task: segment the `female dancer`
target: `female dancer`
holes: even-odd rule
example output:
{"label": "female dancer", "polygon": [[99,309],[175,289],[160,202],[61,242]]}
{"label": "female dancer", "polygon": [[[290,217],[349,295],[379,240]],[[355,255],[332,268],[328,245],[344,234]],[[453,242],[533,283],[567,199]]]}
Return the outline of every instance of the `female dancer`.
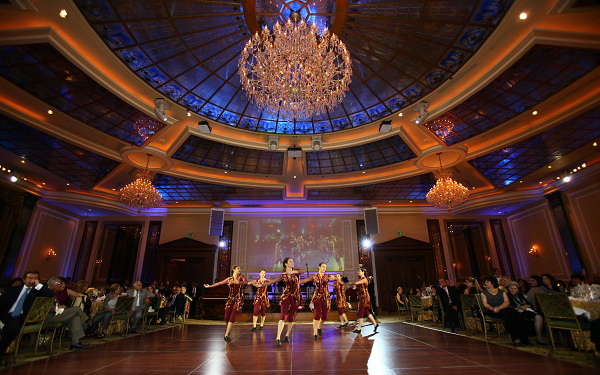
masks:
{"label": "female dancer", "polygon": [[345,312],[347,308],[346,294],[345,293],[344,284],[341,274],[336,274],[334,288],[336,296],[336,304],[341,323],[342,324],[336,328],[347,328],[349,320],[348,319]]}
{"label": "female dancer", "polygon": [[369,281],[366,275],[366,270],[363,268],[359,268],[358,275],[360,279],[356,282],[351,284],[357,285],[358,289],[359,305],[358,315],[359,323],[358,329],[354,329],[353,333],[357,333],[360,334],[363,323],[363,320],[365,316],[373,323],[374,327],[374,332],[376,332],[379,325],[375,320],[372,314],[372,308],[370,298],[368,291],[368,285]]}
{"label": "female dancer", "polygon": [[290,342],[289,336],[291,332],[296,313],[301,301],[299,275],[303,273],[303,270],[294,268],[294,262],[292,258],[285,258],[283,261],[284,273],[269,282],[269,284],[273,284],[282,281],[285,283],[285,288],[281,297],[281,311],[276,340],[276,345],[281,347],[281,342],[280,337],[286,322],[288,323],[286,335],[284,341],[288,343]]}
{"label": "female dancer", "polygon": [[230,291],[225,307],[225,321],[227,324],[224,340],[226,341],[230,341],[229,333],[235,320],[235,314],[242,311],[244,299],[243,296],[243,288],[247,285],[247,281],[244,276],[241,275],[241,268],[235,264],[232,269],[232,276],[211,285],[204,284],[204,288],[210,288],[226,284],[229,286]]}
{"label": "female dancer", "polygon": [[325,275],[326,267],[326,263],[320,262],[318,268],[318,273],[300,281],[301,284],[309,282],[313,282],[315,286],[314,294],[311,300],[311,304],[313,307],[313,339],[318,340],[318,335],[322,335],[322,328],[323,322],[327,319],[330,309],[330,296],[328,288],[328,282],[335,279],[332,275]]}
{"label": "female dancer", "polygon": [[259,315],[261,316],[261,321],[259,329],[263,329],[266,316],[266,310],[270,305],[269,300],[267,294],[267,290],[266,286],[271,281],[265,278],[266,270],[261,270],[259,274],[260,278],[249,283],[249,285],[254,285],[257,289],[254,302],[253,321],[253,326],[252,331],[255,331]]}

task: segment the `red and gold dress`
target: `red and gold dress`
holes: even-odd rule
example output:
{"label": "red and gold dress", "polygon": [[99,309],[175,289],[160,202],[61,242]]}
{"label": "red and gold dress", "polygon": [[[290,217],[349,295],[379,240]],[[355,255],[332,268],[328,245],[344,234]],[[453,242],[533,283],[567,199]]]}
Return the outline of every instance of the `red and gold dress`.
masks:
{"label": "red and gold dress", "polygon": [[359,303],[358,318],[364,318],[368,317],[371,313],[372,309],[370,298],[368,290],[368,281],[364,276],[361,280],[366,279],[367,283],[357,284],[358,295]]}
{"label": "red and gold dress", "polygon": [[301,283],[312,281],[315,285],[315,289],[311,301],[314,307],[314,315],[313,320],[326,320],[328,316],[330,309],[330,294],[328,289],[329,275],[317,273],[316,275],[312,275],[306,279],[302,280]]}
{"label": "red and gold dress", "polygon": [[347,308],[347,303],[345,291],[344,286],[344,282],[342,281],[336,280],[335,284],[334,285],[334,289],[336,296],[336,305],[338,312],[339,315],[343,315]]}
{"label": "red and gold dress", "polygon": [[281,297],[281,309],[280,320],[285,320],[288,322],[293,322],[295,318],[296,313],[301,302],[300,281],[299,276],[305,271],[298,269],[293,269],[299,273],[291,274],[283,273],[279,276],[270,282],[271,284],[281,281],[285,282],[285,287]]}
{"label": "red and gold dress", "polygon": [[[213,284],[209,287],[214,287],[222,285],[227,284],[229,288],[229,293],[227,301],[225,307],[225,322],[235,322],[235,314],[242,311],[244,301],[243,292],[244,289],[247,284],[245,277],[240,275],[236,278],[233,276],[227,278],[219,282]],[[238,281],[238,283],[234,283],[234,279]]]}
{"label": "red and gold dress", "polygon": [[270,280],[266,279],[262,282],[258,280],[252,283],[257,289],[255,297],[253,306],[254,306],[253,316],[266,316],[266,311],[270,304],[267,293],[267,286]]}

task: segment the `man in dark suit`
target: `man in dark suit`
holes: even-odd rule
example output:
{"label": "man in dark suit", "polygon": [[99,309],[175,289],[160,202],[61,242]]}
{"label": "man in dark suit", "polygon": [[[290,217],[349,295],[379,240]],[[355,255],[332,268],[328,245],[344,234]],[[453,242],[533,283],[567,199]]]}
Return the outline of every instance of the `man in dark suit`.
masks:
{"label": "man in dark suit", "polygon": [[439,284],[436,288],[437,296],[438,294],[446,319],[446,325],[450,328],[453,333],[455,332],[459,322],[459,312],[461,308],[461,303],[459,291],[455,286],[452,286],[449,279],[440,279]]}
{"label": "man in dark suit", "polygon": [[39,271],[27,271],[23,277],[24,281],[23,285],[11,287],[7,288],[4,293],[0,298],[0,319],[4,324],[0,341],[0,355],[2,357],[8,347],[18,334],[25,318],[31,308],[36,297],[54,297],[54,292],[40,283],[39,275]]}
{"label": "man in dark suit", "polygon": [[158,318],[161,320],[161,325],[165,324],[166,317],[169,312],[173,312],[174,318],[183,315],[185,312],[186,297],[182,294],[179,286],[175,286],[173,289],[173,293],[168,299],[167,297],[168,306],[165,307],[159,310]]}

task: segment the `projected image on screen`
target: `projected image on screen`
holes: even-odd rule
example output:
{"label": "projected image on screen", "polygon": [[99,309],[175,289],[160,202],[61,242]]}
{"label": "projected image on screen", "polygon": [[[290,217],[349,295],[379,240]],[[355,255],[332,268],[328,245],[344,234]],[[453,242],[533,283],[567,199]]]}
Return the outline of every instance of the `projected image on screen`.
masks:
{"label": "projected image on screen", "polygon": [[282,270],[282,260],[287,257],[294,258],[295,268],[304,268],[307,263],[310,270],[314,271],[320,262],[326,262],[328,271],[343,271],[345,254],[343,252],[344,246],[342,238],[342,225],[340,219],[319,217],[314,218],[302,217],[287,217],[280,219],[258,219],[249,221],[249,235],[247,261],[249,270],[254,271],[261,269],[276,271]]}

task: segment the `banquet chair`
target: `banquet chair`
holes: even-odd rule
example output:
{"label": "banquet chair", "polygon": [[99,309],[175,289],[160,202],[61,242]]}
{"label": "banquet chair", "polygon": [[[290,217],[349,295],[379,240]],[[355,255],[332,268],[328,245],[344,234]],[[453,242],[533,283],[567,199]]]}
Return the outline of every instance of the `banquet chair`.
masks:
{"label": "banquet chair", "polygon": [[[490,326],[495,326],[499,339],[501,336],[501,332],[500,328],[504,326],[504,320],[497,318],[492,317],[481,313],[482,317],[482,326],[484,333],[486,341],[490,341],[488,339],[487,324],[490,324]],[[480,311],[485,311],[482,300],[480,294],[474,294],[475,298],[477,302],[477,306]],[[463,308],[464,310],[464,305]]]}
{"label": "banquet chair", "polygon": [[[424,320],[424,310],[421,298],[420,296],[409,295],[411,296],[408,296],[409,300],[411,319],[411,321],[414,321],[414,314],[416,311],[417,315],[417,321],[419,321]],[[421,319],[419,320],[419,319],[419,313],[421,317]]]}
{"label": "banquet chair", "polygon": [[24,320],[18,335],[14,341],[15,348],[13,354],[13,362],[16,362],[19,346],[22,338],[25,334],[34,333],[37,335],[34,354],[37,355],[37,352],[40,340],[41,332],[43,324],[54,303],[55,299],[52,297],[36,297],[29,311]]}
{"label": "banquet chair", "polygon": [[406,302],[405,304],[400,304],[397,300],[395,296],[394,299],[396,302],[398,310],[398,313],[399,319],[403,316],[407,314],[410,314],[410,312],[407,301]]}
{"label": "banquet chair", "polygon": [[569,330],[574,340],[576,340],[576,335],[582,342],[587,359],[588,354],[586,338],[584,332],[591,329],[589,323],[580,323],[566,294],[562,293],[535,293],[537,303],[545,320],[552,346],[549,352],[549,356],[555,354],[556,350],[553,330]]}
{"label": "banquet chair", "polygon": [[134,299],[133,297],[119,297],[116,303],[115,307],[115,311],[112,315],[110,324],[116,323],[119,321],[125,321],[125,331],[121,333],[124,335],[129,331],[130,318],[132,313],[132,310]]}

